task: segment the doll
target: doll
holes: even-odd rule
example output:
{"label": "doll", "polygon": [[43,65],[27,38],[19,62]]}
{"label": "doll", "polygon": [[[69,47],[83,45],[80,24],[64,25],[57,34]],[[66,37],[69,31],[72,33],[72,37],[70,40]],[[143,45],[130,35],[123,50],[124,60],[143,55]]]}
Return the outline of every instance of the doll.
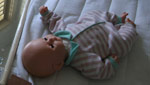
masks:
{"label": "doll", "polygon": [[119,59],[126,55],[130,50],[133,44],[136,39],[137,35],[134,22],[129,19],[130,18],[126,19],[127,14],[129,13],[124,12],[120,18],[116,15],[108,12],[104,12],[96,11],[96,10],[86,13],[82,18],[72,25],[72,27],[65,27],[63,23],[63,19],[62,19],[52,12],[48,10],[48,8],[44,6],[41,6],[40,9],[41,18],[44,23],[44,24],[49,25],[49,30],[53,33],[45,36],[45,37],[30,41],[25,47],[22,54],[22,60],[24,67],[31,75],[41,77],[45,77],[51,75],[57,71],[59,71],[63,66],[68,65],[69,65],[81,72],[83,75],[91,79],[107,79],[114,75],[115,71],[117,68],[119,63]]}

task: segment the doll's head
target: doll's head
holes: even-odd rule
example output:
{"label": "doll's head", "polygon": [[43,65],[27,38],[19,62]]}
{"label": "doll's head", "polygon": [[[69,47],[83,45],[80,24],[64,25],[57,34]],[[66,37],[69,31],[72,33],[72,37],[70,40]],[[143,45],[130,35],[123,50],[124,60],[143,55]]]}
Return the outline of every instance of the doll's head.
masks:
{"label": "doll's head", "polygon": [[52,35],[48,35],[43,38],[39,38],[41,39],[34,40],[28,43],[25,47],[22,54],[22,61],[25,68],[30,74],[36,76],[41,77],[45,77],[50,75],[59,70],[63,67],[65,59],[67,55],[67,52],[61,38],[60,38]]}

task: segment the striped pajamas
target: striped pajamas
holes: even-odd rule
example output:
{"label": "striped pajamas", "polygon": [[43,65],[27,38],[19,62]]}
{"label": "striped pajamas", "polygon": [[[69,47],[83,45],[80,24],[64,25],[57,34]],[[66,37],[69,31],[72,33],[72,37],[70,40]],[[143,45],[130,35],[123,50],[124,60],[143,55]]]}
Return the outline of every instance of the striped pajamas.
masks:
{"label": "striped pajamas", "polygon": [[[58,20],[54,28],[52,27],[48,27],[53,31],[51,32],[55,32],[59,30],[65,30],[70,32],[74,38],[73,42],[74,41],[77,42],[79,44],[79,48],[76,54],[71,63],[71,66],[75,68],[80,71],[85,76],[92,79],[107,79],[111,77],[115,73],[115,69],[109,58],[108,57],[107,59],[108,55],[113,54],[117,55],[119,58],[125,56],[130,50],[132,46],[132,45],[136,39],[137,34],[135,29],[130,23],[120,24],[120,28],[117,28],[118,24],[118,17],[114,14],[108,12],[92,11],[87,13],[76,22],[76,23],[69,27],[65,27],[63,24],[63,22],[61,18],[59,21]],[[106,23],[97,24],[95,24],[100,22],[104,22]],[[49,22],[50,24],[52,23],[50,22]]]}

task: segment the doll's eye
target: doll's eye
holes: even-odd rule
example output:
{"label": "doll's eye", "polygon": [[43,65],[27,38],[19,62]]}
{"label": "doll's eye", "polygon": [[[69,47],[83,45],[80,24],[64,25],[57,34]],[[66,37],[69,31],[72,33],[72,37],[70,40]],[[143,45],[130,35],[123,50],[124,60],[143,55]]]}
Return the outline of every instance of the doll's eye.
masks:
{"label": "doll's eye", "polygon": [[43,39],[46,41],[49,39],[45,38]]}

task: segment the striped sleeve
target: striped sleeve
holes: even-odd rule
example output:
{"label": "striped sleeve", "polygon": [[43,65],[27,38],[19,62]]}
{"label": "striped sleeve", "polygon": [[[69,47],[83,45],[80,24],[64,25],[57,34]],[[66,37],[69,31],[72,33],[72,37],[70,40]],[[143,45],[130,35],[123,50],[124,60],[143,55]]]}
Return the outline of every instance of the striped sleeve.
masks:
{"label": "striped sleeve", "polygon": [[82,54],[81,54],[75,57],[75,58],[71,64],[71,66],[75,68],[80,71],[81,71],[82,74],[87,77],[91,79],[109,79],[113,74],[114,76],[114,69],[109,59],[107,59],[109,58],[105,59],[105,63],[104,61],[102,61],[101,57],[93,53],[84,53]]}
{"label": "striped sleeve", "polygon": [[110,31],[109,38],[109,42],[108,40],[109,44],[109,47],[112,54],[115,54],[119,57],[125,56],[130,50],[132,46],[136,39],[137,35],[135,28],[130,24],[128,23],[126,23],[122,25],[119,30],[114,30],[114,27],[109,24],[107,24],[108,28]]}
{"label": "striped sleeve", "polygon": [[111,22],[115,25],[116,24],[122,23],[122,18],[121,17],[116,15],[116,14],[109,12],[104,12],[96,10],[92,10],[94,11],[90,11],[84,14],[83,15],[83,16],[79,18],[78,23],[82,23],[80,22],[85,23],[90,22],[88,23],[93,24],[99,22],[105,22],[103,21],[107,22]]}
{"label": "striped sleeve", "polygon": [[122,23],[122,18],[121,17],[116,15],[116,14],[108,12],[106,12],[106,15],[108,19],[108,21],[112,22],[114,25],[117,24]]}
{"label": "striped sleeve", "polygon": [[46,16],[42,16],[41,18],[43,23],[48,26],[50,32],[53,33],[59,30],[64,30],[65,29],[65,25],[63,19],[55,13],[50,11]]}

